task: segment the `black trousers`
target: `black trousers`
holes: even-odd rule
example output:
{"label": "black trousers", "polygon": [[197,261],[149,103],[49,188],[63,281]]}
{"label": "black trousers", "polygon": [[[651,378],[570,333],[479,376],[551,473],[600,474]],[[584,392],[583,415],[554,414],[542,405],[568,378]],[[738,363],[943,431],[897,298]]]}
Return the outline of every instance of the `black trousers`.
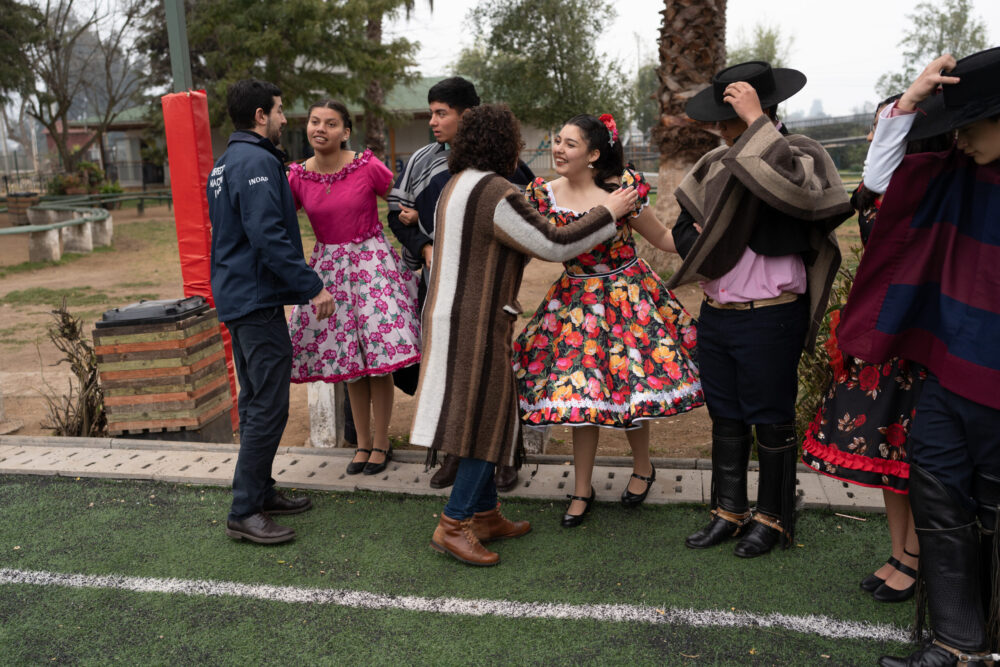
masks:
{"label": "black trousers", "polygon": [[292,362],[292,347],[283,308],[279,306],[254,311],[245,316],[226,323],[232,337],[235,370],[240,384],[238,407],[240,422],[240,448],[233,480],[233,501],[229,515],[229,519],[238,520],[259,512],[265,501],[274,495],[274,481],[271,475],[273,460],[288,419],[290,382]]}

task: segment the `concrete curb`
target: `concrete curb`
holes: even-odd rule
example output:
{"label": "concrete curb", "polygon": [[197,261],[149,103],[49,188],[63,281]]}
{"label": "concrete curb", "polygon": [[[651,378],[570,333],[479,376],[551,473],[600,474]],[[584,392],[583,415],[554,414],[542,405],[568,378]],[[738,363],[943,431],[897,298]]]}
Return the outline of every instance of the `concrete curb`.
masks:
{"label": "concrete curb", "polygon": [[[51,436],[0,436],[0,474],[24,474],[123,479],[140,479],[178,483],[228,486],[231,482],[239,445],[105,438],[74,438]],[[382,474],[347,476],[343,469],[353,449],[326,449],[302,447],[281,447],[275,458],[273,475],[281,487],[348,492],[363,490],[416,495],[448,496],[448,490],[431,489],[428,482],[434,471],[424,469],[425,452],[406,450],[394,452],[392,462]],[[881,490],[854,486],[829,477],[800,464],[796,490],[803,507],[848,512],[883,513],[884,509]],[[646,500],[647,504],[681,503],[709,504],[711,495],[711,462],[707,459],[654,459],[658,477]],[[563,501],[573,487],[571,457],[529,454],[516,487],[505,496]],[[598,457],[593,475],[597,501],[616,502],[629,477],[630,457]],[[756,498],[756,465],[752,465],[749,480],[749,498]]]}

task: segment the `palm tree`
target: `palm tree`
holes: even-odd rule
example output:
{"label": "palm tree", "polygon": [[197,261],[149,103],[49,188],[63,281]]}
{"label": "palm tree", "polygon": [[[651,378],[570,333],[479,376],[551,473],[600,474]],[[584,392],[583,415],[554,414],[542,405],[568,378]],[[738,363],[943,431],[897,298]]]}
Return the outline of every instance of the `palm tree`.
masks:
{"label": "palm tree", "polygon": [[[385,98],[385,92],[380,81],[376,78],[372,78],[367,85],[364,96],[365,104],[364,123],[367,147],[380,159],[384,159],[386,153],[385,138],[385,123],[381,113]],[[408,21],[415,7],[415,0],[390,0],[387,2],[373,2],[366,26],[366,39],[376,45],[381,44],[384,16],[401,8],[405,11]],[[433,0],[427,0],[428,7],[433,11]]]}
{"label": "palm tree", "polygon": [[[660,83],[658,94],[661,109],[660,124],[654,131],[654,140],[658,142],[660,151],[658,194],[656,206],[656,215],[670,226],[676,218],[680,210],[672,193],[688,171],[703,154],[719,145],[718,137],[707,131],[705,126],[692,122],[683,112],[688,99],[709,84],[714,73],[725,66],[725,20],[726,0],[664,0],[659,45],[660,62],[657,71]],[[647,246],[643,248],[643,256],[648,258],[660,273],[677,268],[677,257]]]}

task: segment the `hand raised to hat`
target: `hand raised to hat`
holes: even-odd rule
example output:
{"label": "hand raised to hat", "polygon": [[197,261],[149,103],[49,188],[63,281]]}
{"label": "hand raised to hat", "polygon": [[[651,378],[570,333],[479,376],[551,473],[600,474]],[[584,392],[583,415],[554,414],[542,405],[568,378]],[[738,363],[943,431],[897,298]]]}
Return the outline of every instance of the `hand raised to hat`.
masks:
{"label": "hand raised to hat", "polygon": [[945,75],[944,72],[951,71],[957,64],[956,59],[950,54],[945,54],[933,60],[913,82],[897,102],[897,107],[902,111],[913,111],[917,104],[934,94],[938,87],[943,84],[954,84],[959,82],[959,78]]}
{"label": "hand raised to hat", "polygon": [[729,84],[724,91],[723,102],[730,104],[741,119],[749,126],[764,114],[757,92],[753,86],[746,82],[739,81]]}

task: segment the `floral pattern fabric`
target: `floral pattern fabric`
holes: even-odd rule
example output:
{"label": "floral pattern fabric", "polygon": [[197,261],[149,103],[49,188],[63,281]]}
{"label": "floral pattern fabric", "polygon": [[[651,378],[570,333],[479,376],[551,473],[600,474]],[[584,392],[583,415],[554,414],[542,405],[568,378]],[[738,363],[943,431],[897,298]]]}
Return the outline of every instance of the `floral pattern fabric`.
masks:
{"label": "floral pattern fabric", "polygon": [[[590,424],[624,428],[637,427],[640,420],[658,418],[685,412],[705,403],[695,359],[696,333],[694,321],[645,261],[637,256],[628,219],[636,217],[648,203],[648,184],[630,168],[622,177],[623,184],[635,185],[641,196],[634,211],[616,222],[616,236],[563,264],[566,271],[551,287],[528,324],[512,345],[522,420],[529,425],[561,424],[578,425]],[[527,199],[555,225],[562,226],[584,214],[557,206],[550,186],[539,177],[526,190]]]}
{"label": "floral pattern fabric", "polygon": [[356,159],[339,172],[326,178],[312,178],[301,168],[294,173],[298,195],[319,238],[323,232],[331,235],[330,225],[344,222],[336,197],[357,211],[360,187],[368,190],[360,215],[366,219],[374,216],[375,226],[363,225],[367,232],[359,237],[356,231],[350,231],[352,241],[337,243],[316,242],[308,263],[319,275],[335,302],[334,313],[326,320],[316,320],[313,305],[295,306],[290,317],[289,326],[293,350],[292,383],[322,381],[334,383],[389,373],[420,362],[420,334],[416,275],[404,266],[398,254],[387,242],[377,217],[376,191],[385,189],[379,180],[366,187],[364,171],[358,168],[360,160]]}
{"label": "floral pattern fabric", "polygon": [[839,311],[834,313],[831,322],[831,334],[827,344],[834,376],[820,408],[805,434],[802,459],[809,466],[826,475],[863,486],[882,488],[900,493],[907,493],[909,473],[908,452],[908,437],[920,391],[927,376],[926,369],[915,363],[895,358],[880,364],[869,363],[844,355],[836,345],[836,328],[839,323]]}

